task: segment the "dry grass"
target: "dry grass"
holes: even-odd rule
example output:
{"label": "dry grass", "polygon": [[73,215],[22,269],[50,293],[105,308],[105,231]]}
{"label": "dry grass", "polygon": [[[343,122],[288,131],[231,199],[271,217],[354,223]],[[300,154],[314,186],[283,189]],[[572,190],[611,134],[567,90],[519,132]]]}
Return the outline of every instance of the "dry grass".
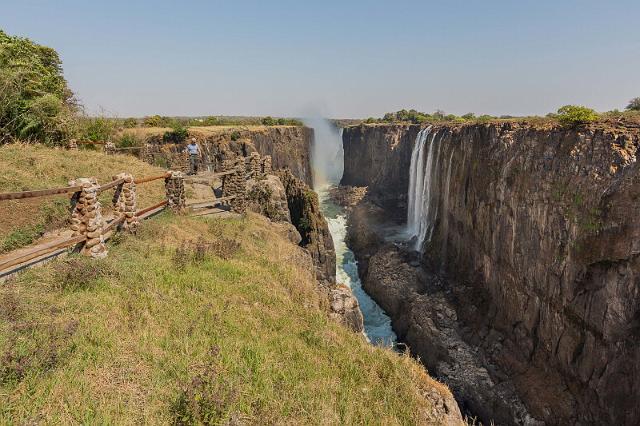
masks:
{"label": "dry grass", "polygon": [[[445,387],[433,381],[413,359],[371,345],[328,319],[313,280],[308,255],[282,237],[266,219],[251,214],[245,219],[212,220],[178,217],[165,213],[143,224],[137,237],[126,237],[110,248],[109,257],[90,266],[73,257],[33,269],[0,288],[0,358],[4,360],[0,372],[0,423],[72,423],[155,424],[159,423],[334,424],[415,424],[427,418],[433,407],[422,395],[448,393]],[[175,268],[172,260],[184,244],[191,245],[183,268]],[[210,249],[205,245],[218,238],[236,242],[231,249]]]}
{"label": "dry grass", "polygon": [[[69,151],[37,145],[12,144],[0,146],[0,192],[7,192],[50,188],[67,186],[69,180],[80,177],[96,177],[99,183],[107,183],[115,175],[122,172],[132,173],[137,178],[161,173],[162,169],[147,164],[130,155],[121,155],[109,156],[91,150]],[[0,252],[14,249],[29,243],[46,231],[64,226],[68,219],[69,195],[60,195],[26,200],[0,201]],[[164,199],[164,183],[160,180],[138,186],[138,204],[141,209]],[[113,194],[112,190],[102,194],[101,199],[104,211],[108,213],[111,207],[111,198]]]}

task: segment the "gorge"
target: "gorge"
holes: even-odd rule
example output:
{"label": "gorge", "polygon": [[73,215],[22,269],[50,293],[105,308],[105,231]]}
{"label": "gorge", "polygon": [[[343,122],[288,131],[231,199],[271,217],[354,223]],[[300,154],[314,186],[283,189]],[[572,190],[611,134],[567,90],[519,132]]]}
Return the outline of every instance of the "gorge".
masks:
{"label": "gorge", "polygon": [[[508,424],[638,424],[640,391],[640,352],[637,348],[640,327],[639,292],[637,284],[640,222],[636,215],[640,193],[636,154],[640,133],[637,123],[599,123],[570,130],[556,125],[508,121],[484,124],[453,124],[426,126],[398,124],[363,125],[345,128],[343,135],[345,165],[341,185],[367,186],[367,196],[350,212],[348,246],[355,252],[364,288],[392,318],[394,333],[421,359],[429,371],[450,386],[461,406],[484,421]],[[410,241],[399,240],[397,229],[404,229]]]}

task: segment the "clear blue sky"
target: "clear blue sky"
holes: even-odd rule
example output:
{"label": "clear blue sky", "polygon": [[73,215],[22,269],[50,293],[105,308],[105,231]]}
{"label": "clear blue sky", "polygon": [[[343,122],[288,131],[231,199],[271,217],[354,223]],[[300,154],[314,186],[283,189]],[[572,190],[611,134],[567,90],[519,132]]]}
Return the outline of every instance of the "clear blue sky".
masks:
{"label": "clear blue sky", "polygon": [[599,110],[622,109],[630,98],[640,95],[640,0],[551,0],[321,1],[173,1],[1,0],[0,5],[0,27],[10,34],[28,37],[57,49],[63,60],[66,78],[91,113],[100,110],[123,117],[133,115],[277,115],[294,116],[318,110],[335,117],[377,116],[403,107],[431,112],[437,108],[453,113],[544,114],[568,103],[586,104]]}

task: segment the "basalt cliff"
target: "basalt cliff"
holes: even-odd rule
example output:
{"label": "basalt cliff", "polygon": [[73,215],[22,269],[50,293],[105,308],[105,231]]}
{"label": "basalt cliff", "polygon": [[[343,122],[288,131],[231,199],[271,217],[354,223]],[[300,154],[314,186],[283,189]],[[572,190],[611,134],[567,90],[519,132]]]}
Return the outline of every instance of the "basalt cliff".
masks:
{"label": "basalt cliff", "polygon": [[429,229],[420,253],[397,241],[406,220],[411,158],[418,133],[425,125],[364,125],[345,128],[343,135],[345,166],[342,185],[368,186],[367,197],[351,210],[349,243],[358,257],[363,284],[372,297],[391,315],[395,331],[434,373],[450,385],[461,405],[485,421],[494,420],[500,424],[608,424],[631,425],[640,423],[640,223],[640,169],[636,157],[640,136],[640,126],[632,123],[601,123],[569,129],[552,125],[510,122],[484,124],[436,125],[431,128],[425,155],[432,155],[429,201],[425,213]]}

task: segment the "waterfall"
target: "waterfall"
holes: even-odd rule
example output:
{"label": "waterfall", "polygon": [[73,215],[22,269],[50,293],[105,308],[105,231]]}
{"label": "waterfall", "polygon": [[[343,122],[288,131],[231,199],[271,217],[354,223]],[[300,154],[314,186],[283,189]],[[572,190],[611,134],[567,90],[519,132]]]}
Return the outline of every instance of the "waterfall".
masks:
{"label": "waterfall", "polygon": [[436,143],[435,137],[437,132],[431,133],[431,125],[418,133],[411,158],[410,171],[410,183],[408,193],[407,231],[410,238],[416,238],[414,246],[415,250],[421,250],[430,227],[430,211],[434,194],[433,187],[434,169],[438,162],[434,160],[434,151]]}
{"label": "waterfall", "polygon": [[421,199],[423,180],[424,166],[423,153],[426,140],[432,127],[427,127],[418,133],[411,158],[410,169],[410,181],[408,197],[408,210],[407,225],[410,236],[417,236],[420,210],[419,200]]}
{"label": "waterfall", "polygon": [[433,127],[429,126],[418,133],[412,153],[410,167],[410,179],[408,193],[407,232],[410,239],[414,239],[414,249],[422,251],[425,243],[429,242],[433,235],[441,205],[440,200],[447,199],[447,188],[443,194],[440,190],[444,174],[445,186],[448,188],[449,182],[452,156],[447,163],[447,159],[441,159],[444,151],[438,132],[431,132]]}

